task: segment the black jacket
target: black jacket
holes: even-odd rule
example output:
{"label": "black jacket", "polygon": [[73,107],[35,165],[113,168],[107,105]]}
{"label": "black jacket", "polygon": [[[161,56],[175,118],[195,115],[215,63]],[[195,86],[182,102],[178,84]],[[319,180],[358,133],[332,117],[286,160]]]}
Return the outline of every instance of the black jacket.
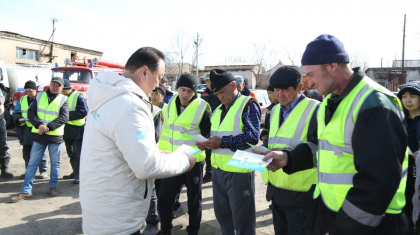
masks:
{"label": "black jacket", "polygon": [[219,99],[210,89],[206,88],[206,90],[207,94],[201,96],[202,99],[206,101],[210,105],[212,112],[221,104],[221,101]]}
{"label": "black jacket", "polygon": [[[88,109],[86,105],[86,101],[83,95],[79,95],[77,99],[77,101],[76,106],[74,111],[69,111],[69,121],[71,121],[81,119],[86,117],[88,112]],[[63,139],[74,140],[79,136],[81,126],[77,126],[68,124],[66,124],[64,130],[64,134]]]}
{"label": "black jacket", "polygon": [[[407,222],[404,214],[384,214],[399,186],[401,178],[401,167],[404,157],[407,144],[407,134],[403,124],[394,110],[396,104],[388,97],[380,92],[374,91],[366,98],[364,103],[361,107],[355,125],[352,138],[352,146],[354,154],[354,165],[357,172],[353,178],[353,186],[346,195],[346,200],[362,211],[375,215],[385,215],[377,227],[368,226],[358,222],[345,213],[341,207],[337,213],[329,211],[334,216],[327,221],[324,216],[321,222],[316,223],[315,228],[326,227],[330,235],[379,234],[386,226],[387,234],[396,234]],[[288,165],[282,169],[289,174],[298,171],[314,167],[314,161],[312,152],[308,144],[304,143],[284,150],[288,153]],[[326,112],[326,123],[327,125],[342,100],[361,80],[366,75],[356,68],[353,77],[340,96],[334,95],[328,101]],[[315,131],[309,141],[317,144]]]}
{"label": "black jacket", "polygon": [[[23,118],[22,113],[20,110],[15,110],[12,117],[14,124],[17,126],[16,130],[17,136],[21,145],[31,145],[34,143],[33,142],[30,137],[31,135],[31,133],[32,127],[27,127],[29,126],[25,125],[20,126],[19,119],[22,118]],[[27,97],[28,106],[30,106],[35,99],[34,97],[32,100]]]}
{"label": "black jacket", "polygon": [[[59,112],[59,117],[47,125],[50,131],[54,130],[68,122],[69,118],[68,100],[66,100],[61,108]],[[41,144],[59,143],[63,143],[63,136],[56,136],[44,134],[40,135],[37,133],[31,133],[31,139]],[[42,124],[43,124],[41,120],[37,118],[37,104],[35,101],[28,110],[28,118],[31,123],[37,128]],[[48,96],[50,103],[56,98],[58,94],[51,94],[49,88],[46,92]]]}

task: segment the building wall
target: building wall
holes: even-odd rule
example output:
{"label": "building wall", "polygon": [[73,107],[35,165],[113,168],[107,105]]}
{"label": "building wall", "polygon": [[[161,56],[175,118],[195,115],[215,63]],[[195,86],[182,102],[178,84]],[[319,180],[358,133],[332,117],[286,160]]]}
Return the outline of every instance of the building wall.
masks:
{"label": "building wall", "polygon": [[[0,32],[0,60],[7,64],[32,64],[47,63],[50,57],[44,57],[40,55],[42,50],[44,50],[41,54],[49,54],[50,52],[51,45],[49,42],[45,48],[46,41],[32,38],[12,33]],[[57,63],[62,66],[66,58],[70,58],[72,53],[76,54],[80,58],[78,59],[83,59],[85,57],[90,59],[96,57],[102,57],[102,52],[66,45],[57,43],[58,44],[54,43],[53,56],[57,56],[53,59],[52,63]],[[16,53],[16,48],[27,49],[37,51],[37,60],[25,59],[17,58]]]}

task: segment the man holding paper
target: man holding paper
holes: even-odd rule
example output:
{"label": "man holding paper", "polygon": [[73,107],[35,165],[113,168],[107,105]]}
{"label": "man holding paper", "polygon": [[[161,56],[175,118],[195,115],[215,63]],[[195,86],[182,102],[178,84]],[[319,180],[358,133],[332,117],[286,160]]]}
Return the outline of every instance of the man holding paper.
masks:
{"label": "man holding paper", "polygon": [[[271,115],[271,124],[268,137],[268,149],[274,149],[285,148],[297,145],[308,140],[308,133],[316,131],[316,111],[319,105],[319,101],[307,98],[301,93],[303,87],[302,78],[303,72],[299,67],[285,65],[274,72],[270,79],[270,84],[274,89],[275,94],[280,104],[273,107]],[[313,220],[314,206],[314,201],[312,198],[317,178],[317,172],[315,167],[314,168],[288,175],[281,170],[274,172],[270,172],[266,169],[262,174],[263,181],[267,186],[266,200],[272,201],[272,211],[275,234],[283,234],[296,235],[305,234],[305,230]],[[253,152],[260,153],[254,149]]]}
{"label": "man holding paper", "polygon": [[202,149],[206,147],[212,149],[211,163],[213,167],[212,173],[213,189],[213,198],[215,215],[221,227],[222,234],[255,234],[256,228],[254,171],[226,165],[237,150],[243,150],[252,151],[248,144],[258,144],[260,133],[260,126],[261,112],[259,106],[252,97],[244,96],[238,92],[235,81],[235,77],[231,74],[222,70],[216,69],[210,71],[211,89],[218,97],[222,103],[213,113],[211,120],[211,136],[208,141],[196,145]]}
{"label": "man holding paper", "polygon": [[[192,74],[186,73],[181,75],[177,83],[177,88],[178,94],[172,97],[164,111],[164,123],[159,144],[160,150],[175,151],[184,144],[196,149],[198,149],[193,135],[198,135],[209,136],[211,123],[210,124],[211,110],[209,104],[202,99],[197,97],[197,86],[198,79]],[[180,175],[164,179],[161,184],[158,199],[158,209],[161,221],[161,234],[171,234],[172,224],[172,215],[173,207],[177,196],[181,191],[184,184],[187,188],[189,223],[187,230],[188,234],[198,234],[200,227],[202,212],[201,203],[202,197],[203,168],[205,161],[205,152],[201,151],[193,155],[196,157],[196,163],[192,170]]]}
{"label": "man holding paper", "polygon": [[326,95],[317,112],[317,137],[318,141],[316,158],[310,145],[302,143],[292,148],[268,153],[264,159],[273,158],[267,169],[274,171],[280,168],[289,174],[318,166],[318,180],[314,195],[318,202],[317,209],[320,215],[312,229],[313,234],[365,235],[370,234],[392,235],[397,234],[411,234],[412,227],[408,223],[405,213],[402,213],[405,202],[404,194],[407,178],[408,157],[407,153],[407,135],[403,123],[402,104],[395,95],[369,78],[358,68],[352,69],[349,64],[349,57],[342,44],[335,36],[323,34],[308,44],[302,58],[302,64],[305,68],[309,84],[317,89],[319,94]]}

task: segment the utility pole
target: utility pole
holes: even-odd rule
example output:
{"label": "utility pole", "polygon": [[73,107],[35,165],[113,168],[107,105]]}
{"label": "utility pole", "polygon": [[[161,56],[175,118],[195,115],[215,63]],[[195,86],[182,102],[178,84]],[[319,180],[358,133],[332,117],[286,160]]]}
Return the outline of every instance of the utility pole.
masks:
{"label": "utility pole", "polygon": [[55,22],[56,22],[59,20],[55,18],[50,19],[52,20],[53,26],[53,33],[51,37],[51,42],[50,57],[49,63],[53,63],[52,62],[54,58],[53,53],[53,49],[54,45],[53,47],[54,38],[55,26]]}
{"label": "utility pole", "polygon": [[196,46],[196,76],[198,79],[198,55],[199,39],[199,34],[197,31],[197,41],[194,41],[194,43]]}
{"label": "utility pole", "polygon": [[406,77],[404,75],[404,59],[405,43],[405,34],[406,18],[406,14],[404,14],[404,22],[403,37],[403,41],[402,56],[402,76]]}

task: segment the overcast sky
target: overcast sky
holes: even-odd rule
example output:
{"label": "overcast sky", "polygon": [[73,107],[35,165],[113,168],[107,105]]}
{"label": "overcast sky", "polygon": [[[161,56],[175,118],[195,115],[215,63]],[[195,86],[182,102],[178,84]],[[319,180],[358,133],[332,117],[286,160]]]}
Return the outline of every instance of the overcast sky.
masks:
{"label": "overcast sky", "polygon": [[[404,14],[407,14],[405,59],[420,59],[420,1],[392,1],[386,0],[378,1],[360,0],[346,1],[302,1],[296,0],[290,1],[240,1],[218,0],[205,1],[123,0],[114,1],[104,0],[100,1],[88,0],[57,1],[53,0],[0,0],[0,31],[8,31],[36,38],[47,40],[52,32],[51,18],[57,18],[54,42],[96,50],[104,52],[104,58],[124,63],[135,49],[145,46],[152,46],[167,52],[173,51],[173,43],[176,34],[184,34],[184,39],[191,44],[189,49],[193,49],[193,41],[198,31],[203,40],[202,48],[199,60],[199,66],[219,64],[229,62],[234,58],[242,58],[251,62],[255,47],[275,48],[276,54],[271,57],[275,60],[280,60],[285,64],[291,64],[288,53],[295,64],[300,64],[299,56],[304,51],[307,44],[321,34],[325,33],[333,35],[341,40],[350,54],[356,54],[367,59],[371,67],[379,67],[383,57],[383,66],[390,66],[395,58],[401,59]],[[192,55],[186,55],[186,62],[191,62]]]}

